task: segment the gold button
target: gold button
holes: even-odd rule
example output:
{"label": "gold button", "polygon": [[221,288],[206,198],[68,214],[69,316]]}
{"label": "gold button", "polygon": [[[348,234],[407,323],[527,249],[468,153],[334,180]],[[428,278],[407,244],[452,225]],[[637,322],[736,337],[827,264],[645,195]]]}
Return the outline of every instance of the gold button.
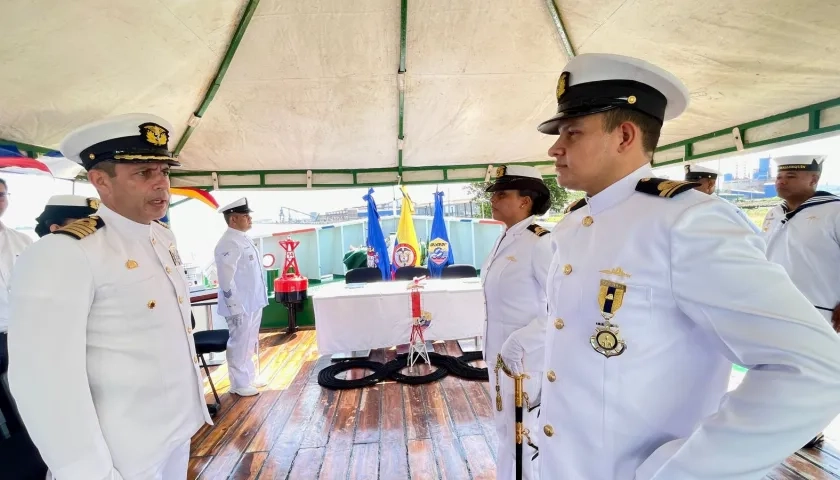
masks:
{"label": "gold button", "polygon": [[564,326],[564,322],[561,318],[557,318],[554,322],[554,325],[557,330],[562,329]]}
{"label": "gold button", "polygon": [[563,269],[563,273],[566,275],[569,275],[572,271],[572,267],[570,264],[566,264]]}
{"label": "gold button", "polygon": [[183,303],[183,298],[182,296],[178,296],[178,299],[179,303]]}
{"label": "gold button", "polygon": [[154,246],[156,243],[156,242],[155,238],[151,238],[151,242]]}
{"label": "gold button", "polygon": [[194,358],[194,364],[196,364],[197,366],[198,362],[198,358],[196,355]]}
{"label": "gold button", "polygon": [[553,427],[549,425],[545,425],[543,430],[544,430],[545,435],[549,437],[553,436],[554,432],[554,431]]}
{"label": "gold button", "polygon": [[154,309],[156,305],[156,302],[153,300],[151,300],[147,303],[147,307],[150,309]]}
{"label": "gold button", "polygon": [[583,218],[582,224],[587,227],[593,224],[594,220],[591,216],[587,216]]}
{"label": "gold button", "polygon": [[547,373],[547,378],[550,382],[554,382],[556,379],[556,375],[554,371],[553,370],[549,370]]}
{"label": "gold button", "polygon": [[187,333],[190,334],[192,333],[192,329],[191,327],[187,327]]}
{"label": "gold button", "polygon": [[171,269],[168,265],[167,267],[166,265],[165,270],[168,274],[171,273]]}

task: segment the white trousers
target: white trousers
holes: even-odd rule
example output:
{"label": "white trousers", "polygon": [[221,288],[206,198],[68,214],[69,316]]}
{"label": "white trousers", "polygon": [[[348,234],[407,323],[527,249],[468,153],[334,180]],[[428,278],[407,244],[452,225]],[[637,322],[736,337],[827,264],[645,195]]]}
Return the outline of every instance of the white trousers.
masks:
{"label": "white trousers", "polygon": [[[123,476],[113,470],[110,477],[100,480],[186,480],[187,476],[190,448],[190,441],[186,441],[174,449],[163,462],[137,474],[132,476]],[[48,472],[45,480],[62,480],[54,478],[50,472]]]}
{"label": "white trousers", "polygon": [[255,368],[252,357],[257,350],[259,329],[261,323],[262,309],[253,313],[245,313],[240,322],[232,325],[228,319],[229,339],[227,345],[226,353],[231,389],[240,389],[250,386],[256,378]]}

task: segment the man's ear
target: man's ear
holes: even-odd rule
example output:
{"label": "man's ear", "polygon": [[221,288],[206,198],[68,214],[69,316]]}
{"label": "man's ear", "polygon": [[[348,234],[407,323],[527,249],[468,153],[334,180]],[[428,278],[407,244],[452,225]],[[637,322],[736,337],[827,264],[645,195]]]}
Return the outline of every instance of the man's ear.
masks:
{"label": "man's ear", "polygon": [[54,232],[60,228],[61,228],[59,225],[55,224],[51,224],[49,227],[49,229],[51,233]]}
{"label": "man's ear", "polygon": [[619,152],[623,153],[629,150],[632,146],[641,141],[641,131],[634,123],[627,121],[621,123],[617,129],[620,136],[620,140],[621,142],[618,147]]}

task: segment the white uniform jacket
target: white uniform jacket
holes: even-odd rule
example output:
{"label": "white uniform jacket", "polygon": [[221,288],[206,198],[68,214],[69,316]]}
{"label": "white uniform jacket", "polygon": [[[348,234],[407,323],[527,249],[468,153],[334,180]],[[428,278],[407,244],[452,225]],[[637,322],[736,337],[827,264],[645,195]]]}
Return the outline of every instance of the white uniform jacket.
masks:
{"label": "white uniform jacket", "polygon": [[12,279],[9,339],[10,362],[9,383],[24,423],[54,477],[63,480],[128,479],[162,461],[173,449],[189,440],[204,422],[212,424],[205,403],[202,379],[193,343],[188,286],[172,232],[160,224],[143,225],[133,222],[102,205],[97,214],[64,228],[83,238],[54,233],[43,237],[20,256]]}
{"label": "white uniform jacket", "polygon": [[[782,267],[765,259],[763,242],[728,204],[693,190],[680,182],[641,179],[654,176],[647,164],[591,198],[583,200],[551,230],[555,251],[548,277],[549,323],[546,339],[546,374],[542,383],[540,456],[542,478],[591,480],[755,480],[810,440],[840,412],[840,339],[793,284]],[[740,387],[727,394],[732,362],[751,368]],[[619,346],[597,328],[606,329],[604,311],[626,348],[620,355],[607,357],[598,350],[614,354]]]}
{"label": "white uniform jacket", "polygon": [[25,234],[8,227],[0,221],[0,332],[4,332],[8,329],[9,317],[9,303],[8,292],[12,275],[13,268],[18,256],[33,242],[31,238]]}
{"label": "white uniform jacket", "polygon": [[[521,338],[525,349],[524,368],[531,378],[525,380],[524,388],[531,402],[531,416],[536,417],[544,351],[544,340],[547,309],[545,291],[547,274],[552,254],[550,233],[533,223],[532,216],[511,227],[500,236],[482,267],[481,273],[486,305],[487,319],[485,327],[484,356],[490,373],[491,391],[495,397],[496,381],[494,371],[497,355],[505,341],[514,332],[522,329],[524,334]],[[514,381],[500,371],[500,383],[502,387],[502,412],[496,411],[496,398],[493,399],[494,414],[503,422],[498,422],[499,455],[497,460],[499,480],[513,479],[515,430],[514,403]],[[528,463],[535,452],[527,448],[523,449]],[[538,440],[538,436],[532,428],[531,436],[535,444]]]}
{"label": "white uniform jacket", "polygon": [[219,290],[218,314],[227,317],[245,313],[253,313],[259,311],[268,304],[266,287],[261,256],[251,240],[245,233],[234,229],[228,228],[219,241],[214,251],[217,270]]}
{"label": "white uniform jacket", "polygon": [[833,309],[840,303],[840,197],[824,192],[818,192],[815,196],[805,202],[795,211],[789,212],[781,206],[774,207],[767,215],[764,222],[767,229],[767,258],[783,266],[796,286],[823,315],[830,322]]}

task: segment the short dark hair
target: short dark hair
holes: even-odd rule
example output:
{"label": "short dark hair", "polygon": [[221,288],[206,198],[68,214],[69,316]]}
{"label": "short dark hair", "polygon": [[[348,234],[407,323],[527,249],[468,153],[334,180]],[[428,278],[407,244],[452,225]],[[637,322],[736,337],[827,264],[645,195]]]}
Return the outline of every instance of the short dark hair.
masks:
{"label": "short dark hair", "polygon": [[108,176],[112,178],[116,176],[116,163],[111,161],[102,161],[94,165],[90,170],[99,170],[105,172]]}
{"label": "short dark hair", "polygon": [[519,190],[518,193],[521,197],[528,197],[532,200],[530,215],[543,215],[549,210],[550,204],[550,193],[539,192],[532,190]]}
{"label": "short dark hair", "polygon": [[622,108],[616,108],[605,112],[603,119],[603,127],[606,132],[611,132],[625,122],[630,122],[636,125],[641,132],[642,146],[645,152],[652,155],[657,146],[661,132],[662,124],[659,120],[649,115],[633,110]]}
{"label": "short dark hair", "polygon": [[231,212],[224,212],[223,215],[226,225],[230,226],[230,221],[233,215],[233,213]]}
{"label": "short dark hair", "polygon": [[0,185],[1,183],[7,192],[8,190],[7,182],[4,179],[0,178]]}

